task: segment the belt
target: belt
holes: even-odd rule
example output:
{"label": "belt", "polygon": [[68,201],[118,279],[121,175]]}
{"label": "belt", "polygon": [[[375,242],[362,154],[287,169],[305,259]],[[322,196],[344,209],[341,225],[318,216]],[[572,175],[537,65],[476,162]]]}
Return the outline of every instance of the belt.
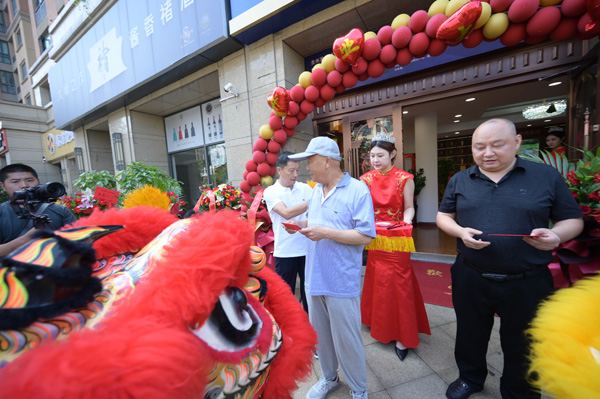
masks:
{"label": "belt", "polygon": [[514,280],[521,280],[526,278],[537,274],[543,271],[548,265],[539,265],[534,269],[523,273],[515,274],[507,274],[491,272],[488,272],[480,269],[468,262],[463,257],[459,255],[459,259],[467,266],[477,272],[481,274],[482,277],[488,280],[499,282]]}

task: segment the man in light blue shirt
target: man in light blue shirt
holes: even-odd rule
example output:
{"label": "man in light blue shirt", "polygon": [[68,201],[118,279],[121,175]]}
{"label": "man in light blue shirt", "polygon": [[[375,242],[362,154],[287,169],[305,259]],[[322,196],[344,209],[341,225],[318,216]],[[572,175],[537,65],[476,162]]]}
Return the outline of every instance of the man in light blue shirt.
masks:
{"label": "man in light blue shirt", "polygon": [[360,286],[363,248],[376,237],[372,199],[367,186],[362,182],[341,171],[340,163],[341,159],[337,143],[326,137],[316,137],[311,140],[305,152],[288,157],[293,160],[308,159],[307,169],[311,174],[311,178],[319,184],[314,188],[308,204],[308,219],[292,222],[302,227],[299,232],[309,239],[306,261],[306,278],[305,285],[311,323],[317,332],[319,341],[318,352],[323,374],[318,383],[307,393],[307,399],[321,399],[340,385],[337,370],[339,365],[351,388],[352,398],[367,398],[367,377],[365,352],[361,334],[360,301]]}

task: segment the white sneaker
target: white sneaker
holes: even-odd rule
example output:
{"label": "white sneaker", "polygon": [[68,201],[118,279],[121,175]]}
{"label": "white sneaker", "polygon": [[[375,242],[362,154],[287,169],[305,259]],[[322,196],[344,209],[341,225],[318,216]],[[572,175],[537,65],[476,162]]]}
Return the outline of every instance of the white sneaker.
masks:
{"label": "white sneaker", "polygon": [[337,375],[335,380],[331,381],[322,376],[318,382],[311,388],[307,394],[306,399],[323,399],[331,392],[336,389],[340,386],[339,378]]}
{"label": "white sneaker", "polygon": [[351,394],[353,399],[368,399],[368,392],[366,391],[359,393],[352,391],[350,391],[350,395]]}

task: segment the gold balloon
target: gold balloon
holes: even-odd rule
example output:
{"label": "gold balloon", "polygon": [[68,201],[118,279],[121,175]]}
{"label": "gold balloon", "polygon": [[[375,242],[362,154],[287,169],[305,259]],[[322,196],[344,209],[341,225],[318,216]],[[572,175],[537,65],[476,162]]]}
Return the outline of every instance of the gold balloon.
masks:
{"label": "gold balloon", "polygon": [[321,63],[323,67],[324,70],[328,73],[334,70],[335,70],[335,61],[337,57],[333,54],[327,54],[323,59]]}
{"label": "gold balloon", "polygon": [[320,63],[317,64],[316,63],[312,69],[313,72],[316,69],[324,69],[322,64]]}
{"label": "gold balloon", "polygon": [[478,29],[485,25],[489,19],[491,15],[492,11],[490,4],[485,2],[481,2],[482,7],[482,11],[480,16],[475,25],[474,29]]}
{"label": "gold balloon", "polygon": [[428,15],[430,18],[435,15],[440,14],[445,14],[445,11],[448,4],[450,0],[435,0],[431,5],[428,11]]}
{"label": "gold balloon", "polygon": [[261,185],[264,186],[269,186],[273,184],[273,178],[270,176],[269,175],[261,177]]}
{"label": "gold balloon", "polygon": [[470,1],[471,0],[450,0],[446,7],[445,14],[448,18],[464,5]]}
{"label": "gold balloon", "polygon": [[392,28],[395,29],[402,26],[408,26],[409,21],[411,17],[407,14],[403,13],[395,17],[391,25]]}
{"label": "gold balloon", "polygon": [[274,133],[273,129],[268,125],[262,125],[259,131],[259,136],[266,140],[270,140],[272,137]]}
{"label": "gold balloon", "polygon": [[299,84],[305,89],[310,86],[312,85],[311,78],[311,72],[307,71],[305,71],[301,73],[299,77]]}
{"label": "gold balloon", "polygon": [[495,39],[501,36],[507,29],[509,25],[509,19],[506,13],[496,13],[491,16],[488,21],[483,27],[483,34],[485,38],[490,39]]}
{"label": "gold balloon", "polygon": [[368,39],[373,38],[377,38],[377,34],[376,33],[372,31],[367,31],[369,32],[364,33],[364,40],[366,41]]}

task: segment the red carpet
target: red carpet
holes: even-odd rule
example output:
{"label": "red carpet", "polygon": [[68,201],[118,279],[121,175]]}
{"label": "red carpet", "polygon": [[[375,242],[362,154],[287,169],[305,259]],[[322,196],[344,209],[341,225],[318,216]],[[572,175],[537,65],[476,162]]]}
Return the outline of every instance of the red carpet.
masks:
{"label": "red carpet", "polygon": [[452,307],[451,288],[450,264],[430,262],[412,260],[411,263],[415,272],[423,297],[425,303],[448,307]]}

